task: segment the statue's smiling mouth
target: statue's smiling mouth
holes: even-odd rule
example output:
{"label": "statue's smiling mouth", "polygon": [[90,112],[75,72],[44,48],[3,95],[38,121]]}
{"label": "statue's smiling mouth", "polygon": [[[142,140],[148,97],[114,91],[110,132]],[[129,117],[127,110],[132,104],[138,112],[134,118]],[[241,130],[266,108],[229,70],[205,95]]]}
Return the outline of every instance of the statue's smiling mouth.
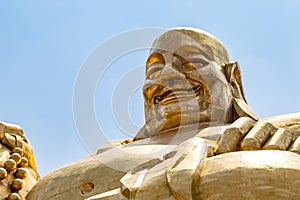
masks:
{"label": "statue's smiling mouth", "polygon": [[199,96],[201,88],[200,84],[199,86],[197,86],[189,88],[173,89],[174,90],[167,89],[163,91],[158,96],[154,97],[154,104],[159,104],[163,106],[166,105],[177,102],[182,101],[186,101],[194,98],[198,96]]}
{"label": "statue's smiling mouth", "polygon": [[[152,119],[156,119],[157,121],[153,120],[154,125],[159,125],[157,131],[161,133],[167,132],[171,132],[178,129],[179,127],[183,128],[187,128],[191,127],[195,128],[201,122],[202,126],[207,126],[210,120],[210,114],[211,112],[209,107],[210,101],[210,95],[207,84],[202,80],[196,80],[189,78],[184,79],[186,80],[176,79],[173,78],[167,82],[165,80],[159,83],[148,82],[144,87],[144,94],[147,106],[145,107],[147,110],[149,119],[149,123],[152,122]],[[157,124],[154,124],[159,121],[161,121]]]}
{"label": "statue's smiling mouth", "polygon": [[159,104],[163,106],[166,105],[177,102],[190,100],[197,97],[201,96],[203,93],[201,85],[198,85],[193,87],[187,88],[183,88],[171,89],[173,90],[166,88],[162,89],[162,90],[158,95],[154,97],[154,104]]}

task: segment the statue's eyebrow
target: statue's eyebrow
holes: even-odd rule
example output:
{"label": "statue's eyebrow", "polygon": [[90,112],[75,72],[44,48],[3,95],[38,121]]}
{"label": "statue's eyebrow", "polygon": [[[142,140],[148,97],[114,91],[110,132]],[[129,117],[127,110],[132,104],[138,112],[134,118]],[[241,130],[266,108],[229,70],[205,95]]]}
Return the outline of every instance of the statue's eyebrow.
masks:
{"label": "statue's eyebrow", "polygon": [[211,56],[205,52],[194,46],[182,46],[175,50],[175,54],[180,56],[186,59],[192,59],[198,57],[200,56],[198,55],[203,55],[203,57],[207,59],[204,60],[211,60]]}
{"label": "statue's eyebrow", "polygon": [[182,46],[184,47],[179,47],[174,53],[174,54],[179,56],[191,62],[195,61],[196,62],[202,60],[204,61],[202,62],[209,62],[211,60],[211,56],[210,56],[206,53],[202,51],[196,47],[192,46]]}

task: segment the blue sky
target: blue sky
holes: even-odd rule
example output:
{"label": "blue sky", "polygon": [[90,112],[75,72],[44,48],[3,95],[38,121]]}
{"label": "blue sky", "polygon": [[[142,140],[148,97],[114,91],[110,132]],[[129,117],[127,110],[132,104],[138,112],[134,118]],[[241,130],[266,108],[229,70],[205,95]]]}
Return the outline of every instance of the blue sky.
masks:
{"label": "blue sky", "polygon": [[[22,126],[34,147],[39,170],[42,176],[57,168],[80,159],[89,153],[80,140],[74,123],[72,109],[72,98],[73,88],[80,66],[96,46],[111,36],[130,29],[148,27],[170,28],[180,26],[190,26],[204,29],[217,37],[227,46],[232,59],[240,62],[247,99],[254,112],[261,118],[271,116],[300,111],[299,77],[300,33],[300,2],[295,0],[262,1],[256,0],[201,1],[197,0],[177,1],[118,1],[114,0],[106,1],[95,0],[83,1],[13,1],[3,0],[0,4],[0,63],[1,87],[0,120],[18,124]],[[125,137],[115,125],[112,119],[112,111],[108,108],[104,109],[96,101],[100,97],[105,99],[105,95],[100,95],[101,91],[97,91],[95,108],[98,118],[107,117],[108,121],[103,127],[111,139]],[[139,89],[134,94],[128,105],[129,112],[134,122],[138,125],[143,125],[143,105]],[[146,50],[127,57],[124,61],[128,70],[144,63],[147,55]],[[122,58],[115,65],[98,88],[110,83],[104,81],[114,78],[117,72],[120,76],[127,71],[121,71]],[[109,95],[106,104],[111,101]]]}

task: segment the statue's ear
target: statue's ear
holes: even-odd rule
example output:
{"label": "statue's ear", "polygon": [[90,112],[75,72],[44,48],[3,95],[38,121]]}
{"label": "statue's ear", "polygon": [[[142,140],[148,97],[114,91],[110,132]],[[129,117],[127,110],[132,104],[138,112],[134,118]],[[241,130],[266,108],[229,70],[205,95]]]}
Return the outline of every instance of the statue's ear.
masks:
{"label": "statue's ear", "polygon": [[241,73],[239,65],[237,62],[230,62],[221,65],[224,71],[224,73],[228,82],[231,86],[232,93],[234,98],[233,102],[234,116],[234,120],[240,117],[246,116],[256,120],[258,120],[258,118],[251,109],[247,103],[245,96],[243,87],[242,82]]}

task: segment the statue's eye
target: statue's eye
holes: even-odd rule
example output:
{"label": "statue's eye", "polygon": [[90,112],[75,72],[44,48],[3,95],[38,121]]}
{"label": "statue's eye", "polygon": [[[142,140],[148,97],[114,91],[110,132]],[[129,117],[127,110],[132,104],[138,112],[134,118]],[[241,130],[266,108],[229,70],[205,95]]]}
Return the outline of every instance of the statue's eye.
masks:
{"label": "statue's eye", "polygon": [[173,59],[173,67],[178,71],[185,74],[185,75],[190,76],[194,74],[194,75],[198,75],[199,73],[196,71],[209,64],[209,62],[201,58],[197,57],[188,58],[184,58],[176,54],[174,54]]}
{"label": "statue's eye", "polygon": [[182,63],[187,69],[193,69],[198,68],[198,69],[203,67],[209,64],[210,63],[202,59],[198,58],[191,58],[187,60],[185,58]]}
{"label": "statue's eye", "polygon": [[165,62],[164,58],[161,54],[157,53],[154,53],[149,56],[149,57],[146,64],[146,77],[152,79],[158,78],[160,76],[161,72],[165,64]]}
{"label": "statue's eye", "polygon": [[184,59],[182,59],[181,66],[182,70],[185,72],[189,72],[196,69],[196,68],[195,64],[191,62]]}
{"label": "statue's eye", "polygon": [[174,55],[173,58],[173,67],[177,69],[179,71],[185,73],[189,73],[197,68],[196,67],[193,62],[191,62],[178,55]]}

